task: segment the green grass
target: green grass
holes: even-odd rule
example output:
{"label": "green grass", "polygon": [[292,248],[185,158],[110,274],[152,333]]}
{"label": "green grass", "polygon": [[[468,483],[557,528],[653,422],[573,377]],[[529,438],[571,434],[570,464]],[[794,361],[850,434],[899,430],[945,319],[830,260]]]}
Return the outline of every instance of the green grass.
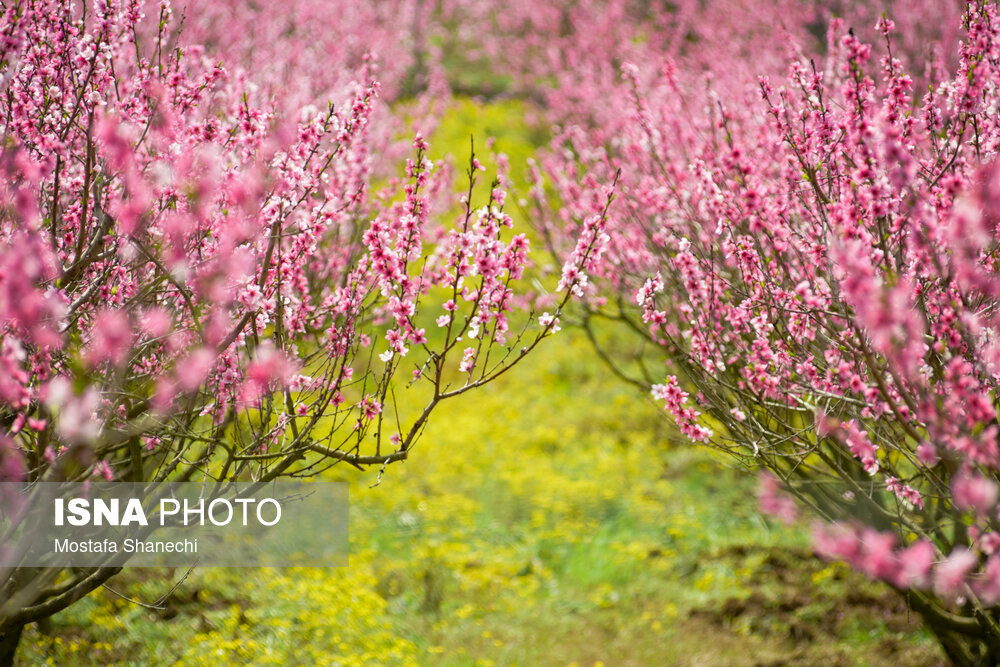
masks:
{"label": "green grass", "polygon": [[[585,360],[585,346],[563,333],[517,372],[439,415],[408,462],[389,468],[379,487],[369,488],[375,476],[339,471],[352,482],[352,555],[350,568],[323,570],[195,570],[163,610],[148,610],[103,590],[55,618],[46,635],[33,628],[26,637],[22,656],[26,664],[52,659],[53,664],[215,664],[232,660],[260,664],[340,664],[541,665],[780,664],[933,664],[938,657],[934,645],[889,594],[843,569],[810,558],[803,527],[774,526],[757,513],[750,479],[723,466],[704,450],[665,448],[666,424],[644,399],[614,381],[602,367]],[[184,573],[132,569],[113,585],[125,596],[154,601]]]}

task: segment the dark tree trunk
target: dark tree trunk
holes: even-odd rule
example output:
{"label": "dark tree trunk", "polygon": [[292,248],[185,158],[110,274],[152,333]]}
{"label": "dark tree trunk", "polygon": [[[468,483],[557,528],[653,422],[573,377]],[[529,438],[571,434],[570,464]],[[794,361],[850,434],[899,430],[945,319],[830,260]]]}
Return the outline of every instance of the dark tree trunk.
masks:
{"label": "dark tree trunk", "polygon": [[13,666],[19,642],[25,625],[20,625],[15,627],[10,628],[0,631],[0,667],[8,667]]}
{"label": "dark tree trunk", "polygon": [[969,638],[959,638],[946,631],[941,630],[932,626],[928,626],[934,634],[941,648],[951,663],[955,667],[978,667],[979,661],[972,656],[967,646],[969,642]]}

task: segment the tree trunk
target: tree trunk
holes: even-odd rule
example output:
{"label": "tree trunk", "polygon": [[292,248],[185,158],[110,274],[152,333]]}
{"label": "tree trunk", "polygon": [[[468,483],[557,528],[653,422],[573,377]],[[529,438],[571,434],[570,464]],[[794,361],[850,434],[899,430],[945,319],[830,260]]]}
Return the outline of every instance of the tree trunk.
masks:
{"label": "tree trunk", "polygon": [[19,642],[25,625],[18,625],[18,626],[5,629],[0,632],[0,667],[8,667],[13,666]]}
{"label": "tree trunk", "polygon": [[969,642],[968,638],[959,638],[948,632],[929,625],[928,626],[935,635],[939,645],[951,663],[955,667],[978,667],[979,661],[972,656],[967,646]]}

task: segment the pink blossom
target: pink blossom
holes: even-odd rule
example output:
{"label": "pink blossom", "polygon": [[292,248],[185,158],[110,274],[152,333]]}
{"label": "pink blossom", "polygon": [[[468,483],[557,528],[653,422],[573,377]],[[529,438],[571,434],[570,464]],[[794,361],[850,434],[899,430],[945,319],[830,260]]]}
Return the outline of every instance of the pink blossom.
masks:
{"label": "pink blossom", "polygon": [[987,559],[986,564],[981,575],[974,581],[973,588],[984,604],[988,606],[993,606],[1000,602],[1000,555],[994,554]]}
{"label": "pink blossom", "polygon": [[981,476],[964,471],[953,480],[952,491],[955,504],[960,509],[974,511],[981,516],[986,516],[995,513],[998,497],[998,488],[996,483]]}
{"label": "pink blossom", "polygon": [[97,315],[93,330],[93,338],[87,352],[87,358],[90,363],[95,365],[104,361],[109,361],[115,365],[120,365],[126,360],[132,341],[132,331],[128,316],[124,312],[116,310],[104,310]]}
{"label": "pink blossom", "polygon": [[758,486],[757,490],[758,502],[761,512],[774,516],[787,524],[793,523],[797,517],[797,511],[793,499],[784,493],[781,487],[780,482],[771,472],[762,472],[758,477]]}
{"label": "pink blossom", "polygon": [[909,546],[897,552],[899,566],[892,583],[901,588],[926,588],[930,583],[930,572],[935,559],[933,544],[925,540],[918,540]]}
{"label": "pink blossom", "polygon": [[858,567],[874,578],[881,579],[888,579],[896,575],[899,569],[899,563],[895,552],[896,536],[869,529],[865,529],[860,536],[861,552],[856,563]]}
{"label": "pink blossom", "polygon": [[965,578],[977,563],[977,558],[973,552],[965,548],[956,548],[946,559],[935,567],[933,574],[935,591],[943,597],[954,598],[960,595],[965,585]]}
{"label": "pink blossom", "polygon": [[469,372],[473,369],[475,362],[476,349],[472,347],[468,347],[464,350],[462,359],[458,369],[462,372]]}

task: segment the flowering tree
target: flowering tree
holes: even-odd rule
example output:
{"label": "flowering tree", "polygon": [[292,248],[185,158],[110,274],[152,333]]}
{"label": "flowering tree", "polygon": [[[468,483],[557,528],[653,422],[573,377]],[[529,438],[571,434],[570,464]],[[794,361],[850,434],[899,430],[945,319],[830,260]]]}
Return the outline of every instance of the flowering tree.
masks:
{"label": "flowering tree", "polygon": [[[104,1],[75,7],[60,0],[9,3],[0,20],[0,168],[0,481],[253,479],[311,475],[335,463],[381,467],[408,457],[429,417],[441,402],[483,385],[509,370],[558,326],[558,314],[584,278],[579,266],[589,264],[603,238],[591,232],[582,237],[550,315],[512,315],[530,247],[524,234],[513,235],[499,180],[484,194],[475,188],[481,165],[471,154],[463,213],[453,226],[435,220],[449,200],[448,170],[435,170],[418,135],[404,175],[373,196],[370,188],[399,127],[378,116],[376,64],[363,45],[329,39],[322,72],[310,61],[314,32],[283,24],[285,51],[271,46],[269,67],[256,68],[254,43],[222,43],[207,8],[174,14],[168,4]],[[0,662],[11,662],[23,626],[64,609],[113,576],[119,567],[71,570],[18,568],[0,572]],[[423,406],[409,415],[396,397],[411,388]],[[379,20],[356,10],[346,30]],[[404,66],[386,76],[394,88],[408,75]]]}
{"label": "flowering tree", "polygon": [[928,51],[921,69],[917,52],[900,50],[891,19],[879,18],[870,46],[840,20],[831,20],[825,58],[792,58],[787,76],[756,80],[756,102],[723,73],[706,96],[684,69],[625,65],[620,94],[630,108],[616,131],[618,142],[595,145],[585,131],[565,135],[547,164],[564,205],[565,229],[591,213],[600,191],[586,184],[623,167],[621,199],[608,226],[612,241],[598,271],[611,297],[590,296],[590,315],[616,318],[668,359],[669,376],[632,378],[650,389],[689,440],[712,444],[751,466],[765,469],[760,498],[765,509],[790,519],[799,505],[818,515],[814,546],[821,556],[842,559],[900,592],[930,627],[955,665],[995,664],[1000,658],[1000,534],[998,530],[998,426],[996,386],[1000,379],[997,238],[1000,215],[1000,124],[1000,22],[994,4],[968,5],[960,45],[943,41]]}
{"label": "flowering tree", "polygon": [[[570,297],[583,300],[585,328],[600,316],[621,322],[669,372],[620,373],[650,390],[690,440],[710,443],[768,474],[761,477],[761,506],[786,519],[806,505],[820,517],[815,542],[819,554],[845,560],[904,594],[957,665],[1000,662],[997,370],[1000,361],[996,229],[1000,219],[998,15],[993,5],[920,1],[894,4],[898,29],[868,2],[732,2],[604,0],[509,2],[386,0],[370,3],[263,2],[155,3],[136,0],[24,0],[4,6],[0,32],[0,481],[255,479],[308,475],[340,462],[379,469],[408,457],[430,415],[443,401],[480,387],[511,368],[559,326]],[[477,191],[478,160],[471,154],[461,214],[450,226],[439,219],[451,207],[449,171],[431,164],[424,139],[402,141],[407,113],[429,126],[434,103],[449,92],[443,63],[453,52],[503,71],[515,93],[541,102],[555,139],[533,174],[537,234],[565,259],[554,298],[524,288],[529,239],[512,231],[501,180]],[[118,572],[111,567],[74,571],[15,569],[0,573],[0,661],[11,661],[22,627],[70,605]],[[613,182],[622,196],[609,218]],[[853,17],[855,33],[833,11]],[[622,354],[598,347],[613,364]]]}

